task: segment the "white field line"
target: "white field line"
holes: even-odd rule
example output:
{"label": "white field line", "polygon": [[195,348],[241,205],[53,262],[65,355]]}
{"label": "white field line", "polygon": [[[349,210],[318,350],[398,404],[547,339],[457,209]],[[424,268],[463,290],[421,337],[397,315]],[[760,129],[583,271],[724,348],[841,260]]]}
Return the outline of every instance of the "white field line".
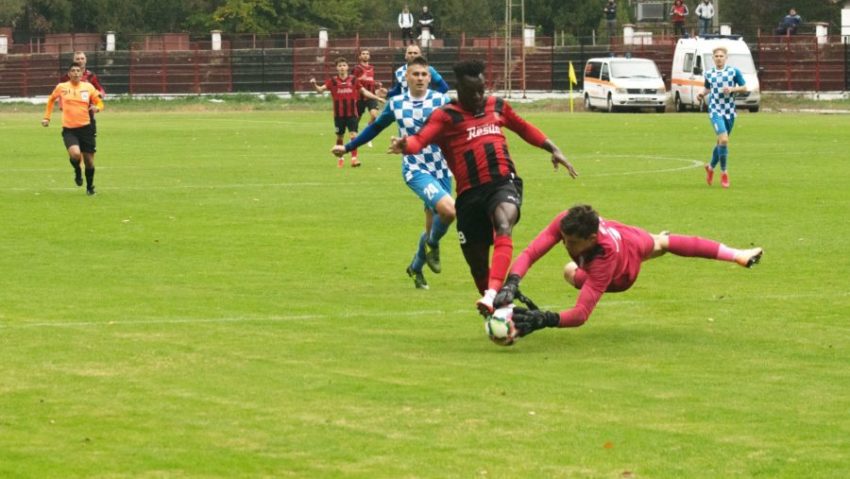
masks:
{"label": "white field line", "polygon": [[[360,312],[354,311],[326,314],[277,315],[259,316],[241,316],[214,318],[174,318],[152,319],[123,319],[108,321],[43,321],[16,323],[0,320],[0,329],[59,328],[88,327],[144,326],[148,325],[209,324],[277,322],[338,319],[398,317],[407,317],[412,318],[424,316],[455,315],[466,315],[472,318],[478,317],[474,308],[451,310],[432,310],[369,312]],[[730,301],[757,300],[790,300],[828,298],[833,301],[841,297],[850,297],[850,290],[845,292],[785,294],[739,296],[727,299]],[[701,302],[705,299],[694,299],[636,300],[607,298],[598,304],[599,309],[630,307],[637,305],[668,304]],[[540,305],[544,310],[558,310],[570,305],[565,300],[565,304],[553,305]]]}

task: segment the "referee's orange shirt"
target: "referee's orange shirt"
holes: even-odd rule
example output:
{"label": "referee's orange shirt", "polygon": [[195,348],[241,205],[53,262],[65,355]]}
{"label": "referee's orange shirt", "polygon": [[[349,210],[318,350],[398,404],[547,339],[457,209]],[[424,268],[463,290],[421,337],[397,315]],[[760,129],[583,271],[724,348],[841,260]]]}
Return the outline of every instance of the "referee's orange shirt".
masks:
{"label": "referee's orange shirt", "polygon": [[94,86],[87,82],[80,82],[76,85],[69,81],[58,84],[49,97],[44,118],[49,120],[54,106],[55,99],[61,99],[62,105],[62,126],[66,128],[78,128],[90,124],[89,107],[93,103],[99,110],[103,110],[104,105],[99,92]]}

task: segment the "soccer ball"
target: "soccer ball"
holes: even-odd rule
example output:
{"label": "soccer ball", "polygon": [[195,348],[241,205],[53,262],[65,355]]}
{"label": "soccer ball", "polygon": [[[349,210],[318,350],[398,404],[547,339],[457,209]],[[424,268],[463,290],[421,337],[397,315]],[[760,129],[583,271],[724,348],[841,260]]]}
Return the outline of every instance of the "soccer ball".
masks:
{"label": "soccer ball", "polygon": [[512,320],[514,304],[512,304],[495,310],[492,315],[485,319],[485,330],[492,342],[504,346],[509,346],[513,344],[515,340],[516,329]]}

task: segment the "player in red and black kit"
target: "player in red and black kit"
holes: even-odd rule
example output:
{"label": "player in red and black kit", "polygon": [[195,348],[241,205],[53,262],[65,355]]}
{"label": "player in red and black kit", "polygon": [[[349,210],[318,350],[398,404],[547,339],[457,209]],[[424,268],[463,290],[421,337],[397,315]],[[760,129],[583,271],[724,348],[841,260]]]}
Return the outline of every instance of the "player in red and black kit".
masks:
{"label": "player in red and black kit", "polygon": [[[357,104],[361,96],[383,102],[383,100],[370,92],[361,85],[360,81],[349,73],[349,67],[345,58],[340,57],[335,60],[337,76],[327,79],[322,85],[318,85],[314,77],[309,80],[318,94],[330,89],[333,100],[335,132],[337,145],[343,145],[343,136],[347,128],[352,140],[356,137],[358,130],[359,117],[357,108]],[[357,157],[357,149],[351,151],[351,167],[357,167],[362,166]],[[338,167],[344,166],[344,160],[340,157],[338,161]]]}
{"label": "player in red and black kit", "polygon": [[[386,90],[382,88],[381,82],[375,79],[375,74],[374,65],[370,64],[370,51],[363,49],[359,55],[359,62],[354,68],[352,72],[353,76],[359,80],[362,86],[374,94],[381,96],[381,91],[386,97]],[[358,103],[358,116],[361,117],[368,110],[370,117],[368,121],[368,125],[373,124],[377,118],[379,105],[378,101],[370,98],[361,97]],[[373,146],[370,140],[368,146]]]}
{"label": "player in red and black kit", "polygon": [[496,307],[510,304],[517,295],[520,281],[535,262],[559,243],[563,243],[571,259],[564,269],[564,279],[580,291],[576,303],[572,308],[559,312],[513,308],[513,318],[517,336],[521,337],[544,327],[578,327],[585,323],[604,292],[621,292],[630,288],[637,279],[642,262],[669,252],[677,256],[696,257],[733,262],[748,268],[759,262],[763,253],[763,248],[735,249],[715,241],[694,236],[675,235],[667,233],[651,234],[640,228],[601,218],[590,205],[577,205],[559,214],[531,243],[517,258],[505,283],[493,302]]}
{"label": "player in red and black kit", "polygon": [[[453,67],[457,80],[458,100],[435,110],[420,131],[415,135],[404,138],[393,138],[390,151],[394,153],[415,154],[428,144],[437,144],[443,152],[449,168],[455,176],[457,196],[456,207],[457,227],[462,251],[478,290],[484,296],[475,303],[482,315],[489,315],[493,310],[493,299],[502,285],[511,262],[513,252],[512,229],[519,219],[522,196],[522,181],[518,176],[501,129],[505,127],[517,133],[527,142],[551,153],[551,160],[556,169],[560,165],[564,166],[572,178],[578,177],[576,171],[557,146],[538,129],[518,116],[504,99],[484,95],[484,64],[478,60],[459,62]],[[492,262],[488,257],[493,244]]]}
{"label": "player in red and black kit", "polygon": [[[100,94],[101,99],[105,97],[105,90],[94,73],[86,68],[87,57],[84,51],[76,51],[73,58],[73,62],[80,64],[83,72],[80,81],[87,82],[96,88]],[[69,157],[69,161],[74,169],[75,175],[75,183],[79,186],[83,185],[81,161]],[[97,135],[97,129],[94,108],[89,110],[91,130],[95,139]],[[65,72],[60,79],[60,84],[71,80],[69,74]],[[60,97],[60,109],[62,108]],[[92,152],[92,157],[95,155]]]}

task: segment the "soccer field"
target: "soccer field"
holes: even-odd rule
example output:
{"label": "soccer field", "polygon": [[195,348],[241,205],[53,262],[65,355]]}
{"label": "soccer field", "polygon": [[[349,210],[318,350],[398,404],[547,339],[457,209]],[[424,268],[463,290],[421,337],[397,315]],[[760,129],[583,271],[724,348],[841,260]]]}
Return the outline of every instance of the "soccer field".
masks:
{"label": "soccer field", "polygon": [[[645,264],[639,280],[629,292],[605,295],[587,324],[577,329],[537,331],[508,349],[489,342],[473,304],[478,297],[451,229],[442,244],[443,274],[426,273],[431,290],[416,290],[405,272],[424,223],[420,202],[402,183],[399,157],[385,154],[389,131],[360,152],[364,167],[338,169],[329,151],[334,139],[330,112],[106,112],[98,116],[97,195],[89,198],[74,183],[57,125],[39,127],[40,114],[0,113],[4,174],[0,179],[0,378],[0,478],[356,477],[361,478],[844,478],[850,468],[850,225],[850,115],[740,114],[730,144],[730,190],[706,186],[702,166],[712,148],[713,134],[706,114],[622,114],[530,112],[524,114],[559,144],[581,174],[577,180],[553,171],[547,155],[510,134],[511,153],[526,184],[522,219],[514,232],[516,255],[556,213],[580,201],[593,204],[603,216],[646,228],[709,237],[737,247],[764,246],[763,262],[751,271],[729,263],[666,256]],[[539,262],[523,283],[523,291],[548,310],[566,309],[577,295],[560,277],[567,255],[557,248]]]}

